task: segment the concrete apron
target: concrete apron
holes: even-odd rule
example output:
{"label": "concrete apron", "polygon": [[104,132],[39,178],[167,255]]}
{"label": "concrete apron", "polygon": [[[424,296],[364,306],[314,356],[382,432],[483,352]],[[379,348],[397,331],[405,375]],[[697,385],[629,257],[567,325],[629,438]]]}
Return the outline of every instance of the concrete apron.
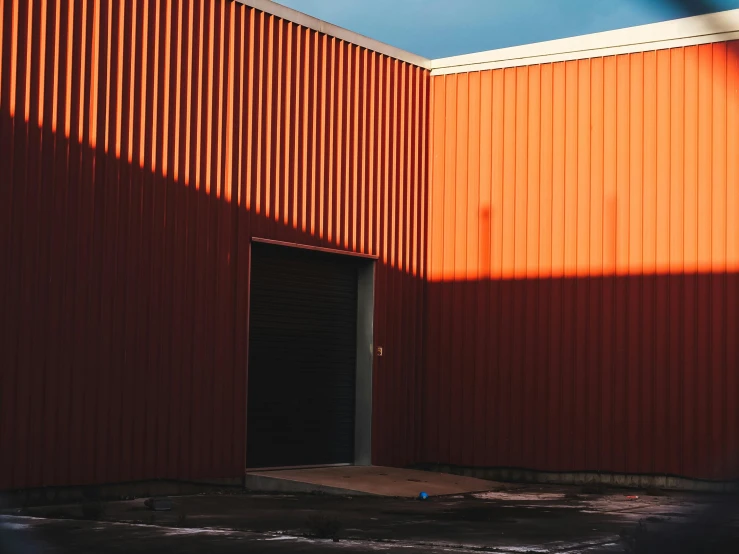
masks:
{"label": "concrete apron", "polygon": [[247,472],[245,479],[245,487],[249,490],[263,492],[302,493],[318,493],[347,496],[366,495],[406,498],[417,498],[423,491],[429,496],[454,495],[488,491],[496,487],[496,483],[482,479],[444,473],[405,469],[370,466],[344,466],[336,467],[259,471]]}

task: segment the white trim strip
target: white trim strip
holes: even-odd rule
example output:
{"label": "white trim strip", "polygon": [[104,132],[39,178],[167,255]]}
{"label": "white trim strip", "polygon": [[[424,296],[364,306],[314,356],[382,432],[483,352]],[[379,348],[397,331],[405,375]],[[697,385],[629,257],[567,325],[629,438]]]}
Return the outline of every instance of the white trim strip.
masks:
{"label": "white trim strip", "polygon": [[286,20],[367,49],[429,70],[431,66],[431,60],[378,41],[329,23],[269,0],[235,0],[240,3]]}
{"label": "white trim strip", "polygon": [[434,60],[431,63],[432,75],[441,75],[564,61],[688,46],[739,39],[739,9],[736,9],[664,22],[538,43]]}

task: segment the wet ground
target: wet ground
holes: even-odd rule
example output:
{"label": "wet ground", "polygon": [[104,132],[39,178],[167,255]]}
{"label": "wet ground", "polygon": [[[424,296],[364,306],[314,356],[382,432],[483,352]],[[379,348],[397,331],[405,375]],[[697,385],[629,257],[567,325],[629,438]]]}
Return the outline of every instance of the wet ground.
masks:
{"label": "wet ground", "polygon": [[79,553],[106,552],[149,553],[175,549],[179,552],[263,552],[267,553],[372,552],[614,552],[739,552],[739,525],[735,497],[637,491],[611,490],[588,494],[577,488],[505,486],[494,492],[419,500],[366,497],[340,497],[313,495],[263,495],[229,492],[174,498],[172,511],[154,512],[145,507],[143,499],[81,505],[44,507],[8,511],[2,519],[5,537],[34,539],[42,552]]}

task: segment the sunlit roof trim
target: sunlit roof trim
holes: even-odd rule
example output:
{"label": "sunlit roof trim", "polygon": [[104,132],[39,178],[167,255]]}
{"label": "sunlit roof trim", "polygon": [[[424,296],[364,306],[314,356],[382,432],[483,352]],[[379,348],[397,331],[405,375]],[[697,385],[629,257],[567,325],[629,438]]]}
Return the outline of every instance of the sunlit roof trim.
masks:
{"label": "sunlit roof trim", "polygon": [[739,39],[739,9],[735,9],[663,22],[537,43],[433,60],[431,64],[432,75],[440,75],[590,58],[704,44]]}

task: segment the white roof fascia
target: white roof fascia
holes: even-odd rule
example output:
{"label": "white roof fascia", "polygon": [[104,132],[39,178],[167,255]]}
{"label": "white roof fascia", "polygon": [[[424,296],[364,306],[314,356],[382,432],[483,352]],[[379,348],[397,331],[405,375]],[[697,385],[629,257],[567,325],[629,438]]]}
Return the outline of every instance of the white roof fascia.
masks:
{"label": "white roof fascia", "polygon": [[589,58],[711,43],[739,39],[739,9],[735,9],[652,24],[580,36],[439,59],[431,61],[431,75],[441,75]]}
{"label": "white roof fascia", "polygon": [[269,0],[235,0],[240,3],[294,23],[370,50],[426,69],[430,69],[431,60],[415,54],[408,52],[329,23]]}

